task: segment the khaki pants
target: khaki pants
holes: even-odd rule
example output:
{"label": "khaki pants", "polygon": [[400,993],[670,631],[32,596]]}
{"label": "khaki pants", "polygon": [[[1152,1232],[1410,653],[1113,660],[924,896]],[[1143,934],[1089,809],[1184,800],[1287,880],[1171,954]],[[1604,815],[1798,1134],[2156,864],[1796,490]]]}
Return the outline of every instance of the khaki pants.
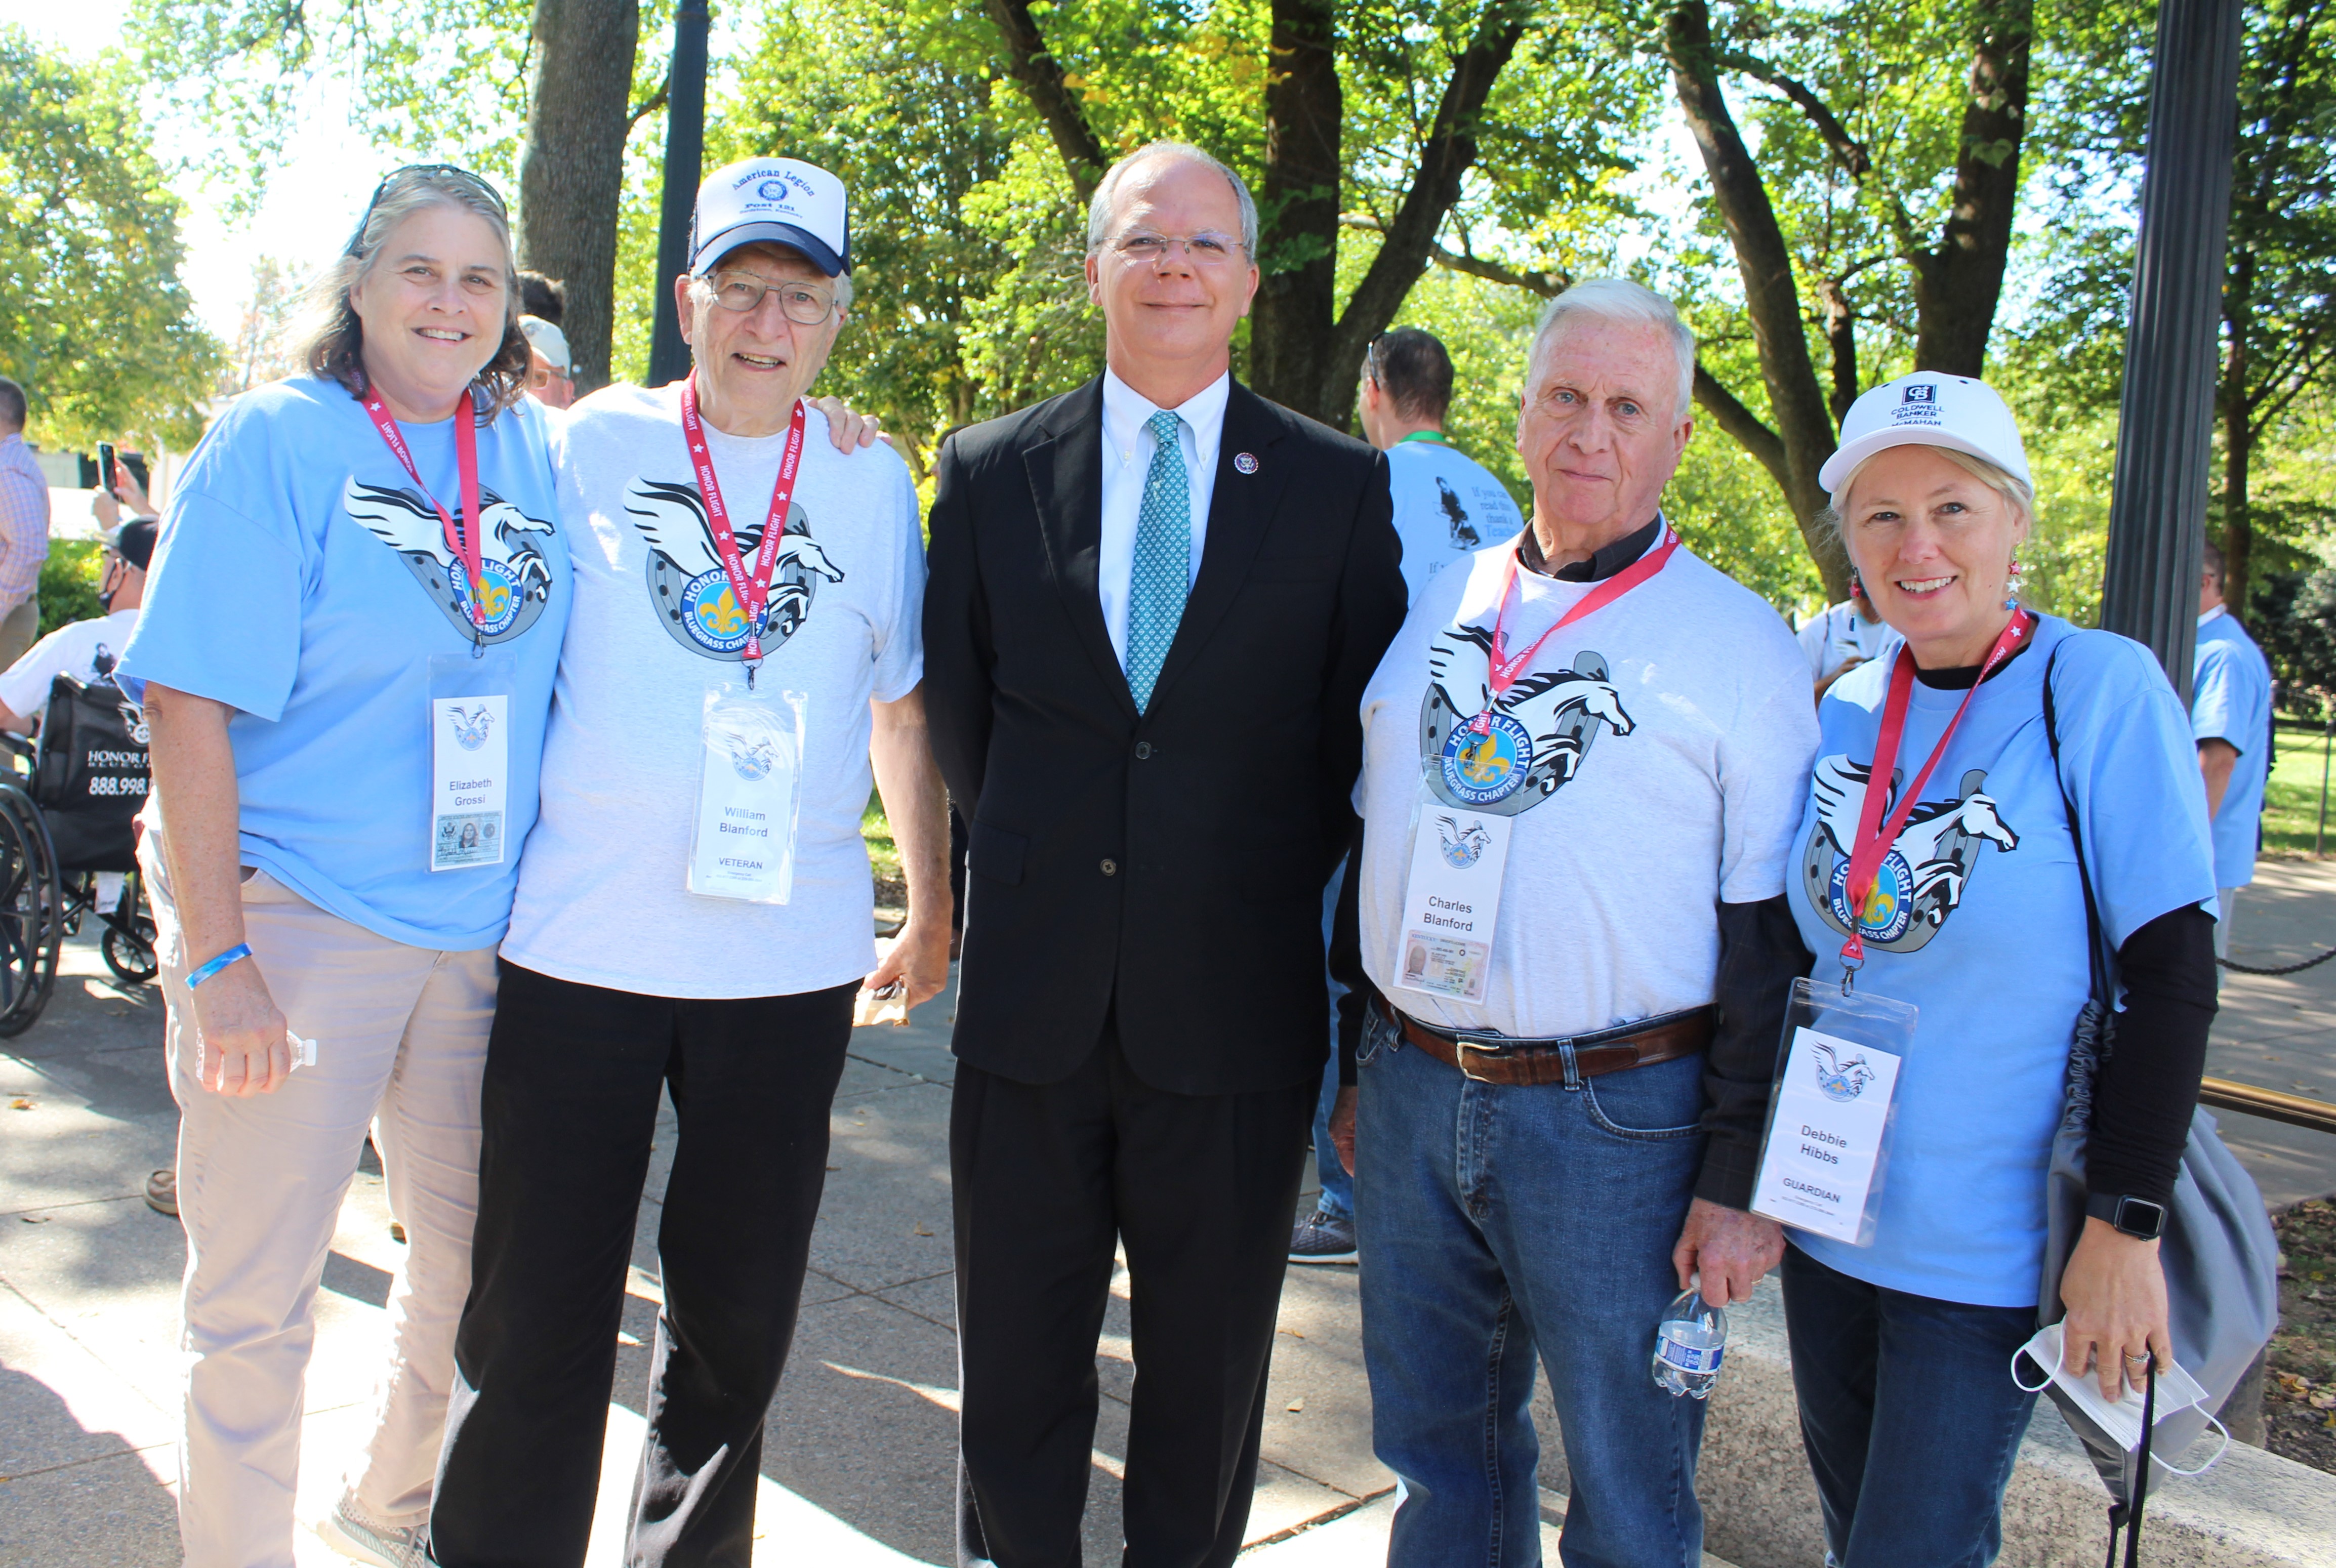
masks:
{"label": "khaki pants", "polygon": [[316,1061],[270,1095],[230,1098],[200,1088],[185,954],[156,833],[141,844],[162,967],[169,1074],[181,1110],[178,1198],[190,1247],[183,1291],[183,1349],[189,1359],[180,1474],[180,1523],[188,1568],[291,1568],[300,1425],[319,1278],[370,1125],[383,1162],[390,1203],[410,1238],[390,1292],[391,1353],[376,1390],[374,1434],[350,1466],[346,1495],[361,1511],[387,1524],[418,1524],[427,1513],[453,1370],[453,1337],[469,1286],[480,1141],[480,1087],[496,989],[495,950],[443,953],[392,942],[316,908],[262,872],[247,872],[242,890],[248,943],[294,1034],[316,1040]]}
{"label": "khaki pants", "polygon": [[0,618],[0,670],[14,664],[39,639],[40,606],[36,594],[22,601]]}

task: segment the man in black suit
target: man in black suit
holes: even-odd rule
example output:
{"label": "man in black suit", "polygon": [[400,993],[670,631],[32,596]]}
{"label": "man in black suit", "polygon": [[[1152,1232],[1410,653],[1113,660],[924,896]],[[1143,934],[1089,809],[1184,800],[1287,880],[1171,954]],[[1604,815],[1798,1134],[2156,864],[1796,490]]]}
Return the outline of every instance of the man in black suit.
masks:
{"label": "man in black suit", "polygon": [[1278,408],[1230,380],[1229,342],[1258,285],[1255,208],[1238,177],[1196,148],[1157,142],[1120,161],[1099,186],[1090,212],[1085,277],[1107,323],[1107,373],[1072,394],[955,435],[939,457],[926,605],[928,716],[945,779],[971,827],[951,1140],[962,1380],[960,1562],[1017,1568],[1076,1565],[1098,1399],[1095,1353],[1119,1242],[1131,1273],[1134,1386],[1123,1497],[1130,1568],[1230,1564],[1241,1544],[1254,1481],[1278,1294],[1328,1026],[1319,913],[1322,886],[1353,838],[1360,693],[1405,611],[1384,458],[1368,446]]}

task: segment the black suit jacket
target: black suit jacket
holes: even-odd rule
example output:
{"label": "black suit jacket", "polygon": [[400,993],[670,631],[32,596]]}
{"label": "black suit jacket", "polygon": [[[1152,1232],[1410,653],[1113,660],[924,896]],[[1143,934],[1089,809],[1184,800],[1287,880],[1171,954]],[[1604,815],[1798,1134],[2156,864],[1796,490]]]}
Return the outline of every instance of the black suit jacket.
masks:
{"label": "black suit jacket", "polygon": [[1025,1083],[1063,1078],[1094,1050],[1111,1011],[1129,1065],[1152,1086],[1184,1095],[1285,1087],[1320,1072],[1329,1039],[1320,891],[1355,834],[1349,795],[1360,764],[1359,696],[1406,612],[1385,457],[1369,447],[1231,386],[1201,568],[1147,711],[1140,716],[1108,636],[1097,591],[1102,474],[1101,379],[1059,398],[955,434],[940,453],[930,524],[923,686],[933,742],[952,797],[970,824],[966,932],[953,1047],[968,1064]]}

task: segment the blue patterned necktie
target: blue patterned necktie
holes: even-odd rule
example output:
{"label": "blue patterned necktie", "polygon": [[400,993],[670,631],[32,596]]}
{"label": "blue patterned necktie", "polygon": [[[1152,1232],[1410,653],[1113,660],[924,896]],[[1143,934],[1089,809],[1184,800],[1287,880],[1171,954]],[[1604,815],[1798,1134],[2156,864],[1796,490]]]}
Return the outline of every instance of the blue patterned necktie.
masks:
{"label": "blue patterned necktie", "polygon": [[1126,677],[1139,712],[1145,711],[1183,614],[1190,588],[1191,496],[1179,434],[1180,418],[1174,412],[1158,411],[1146,422],[1156,441],[1140,509],[1131,576],[1125,662]]}

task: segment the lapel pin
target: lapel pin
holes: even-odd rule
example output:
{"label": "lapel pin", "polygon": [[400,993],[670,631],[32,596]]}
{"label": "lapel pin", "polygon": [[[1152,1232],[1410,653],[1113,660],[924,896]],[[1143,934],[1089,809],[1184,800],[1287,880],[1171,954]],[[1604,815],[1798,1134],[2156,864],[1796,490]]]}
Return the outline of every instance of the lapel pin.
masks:
{"label": "lapel pin", "polygon": [[1255,455],[1246,452],[1236,453],[1232,464],[1238,472],[1244,475],[1255,474],[1259,468],[1259,462]]}

